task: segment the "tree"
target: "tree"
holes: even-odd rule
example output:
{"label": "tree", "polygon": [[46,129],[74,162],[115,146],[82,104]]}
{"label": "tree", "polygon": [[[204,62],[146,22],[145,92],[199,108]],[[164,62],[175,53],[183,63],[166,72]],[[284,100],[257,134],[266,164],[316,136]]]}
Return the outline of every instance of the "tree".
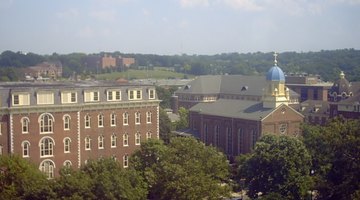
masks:
{"label": "tree", "polygon": [[66,168],[61,171],[61,176],[55,183],[54,190],[57,194],[58,198],[75,199],[104,199],[102,200],[123,199],[128,200],[145,199],[147,194],[146,184],[141,176],[139,176],[139,173],[132,169],[123,169],[118,162],[111,158],[103,158],[105,159],[91,160],[77,172]]}
{"label": "tree", "polygon": [[165,143],[169,143],[172,136],[171,132],[172,130],[172,123],[169,117],[164,109],[160,108],[159,111],[159,131],[160,139],[162,139]]}
{"label": "tree", "polygon": [[239,168],[240,177],[245,179],[245,183],[248,188],[248,196],[252,198],[257,198],[260,196],[265,196],[265,199],[271,199],[277,196],[281,195],[282,199],[301,199],[305,197],[311,185],[311,179],[310,174],[311,158],[304,145],[300,140],[286,136],[264,135],[257,143],[253,152],[244,162]]}
{"label": "tree", "polygon": [[360,120],[348,120],[341,118],[337,118],[330,121],[325,127],[314,126],[308,125],[303,127],[303,138],[305,144],[312,156],[313,162],[312,168],[315,172],[315,188],[318,192],[317,199],[335,199],[339,200],[352,199],[360,194]]}
{"label": "tree", "polygon": [[229,195],[229,189],[224,183],[228,181],[229,177],[229,171],[227,161],[225,156],[212,147],[206,146],[193,138],[185,138],[179,137],[177,138],[172,138],[170,142],[167,146],[161,141],[150,140],[146,143],[142,145],[140,150],[134,153],[132,158],[133,168],[142,173],[146,180],[149,186],[149,199],[218,199]]}
{"label": "tree", "polygon": [[52,193],[50,188],[48,185],[48,181],[43,173],[38,170],[35,166],[31,164],[27,161],[17,156],[11,156],[0,156],[0,199],[46,199],[51,197]]}
{"label": "tree", "polygon": [[189,111],[183,107],[180,107],[178,111],[180,118],[180,120],[175,123],[176,127],[176,130],[188,128],[189,126]]}

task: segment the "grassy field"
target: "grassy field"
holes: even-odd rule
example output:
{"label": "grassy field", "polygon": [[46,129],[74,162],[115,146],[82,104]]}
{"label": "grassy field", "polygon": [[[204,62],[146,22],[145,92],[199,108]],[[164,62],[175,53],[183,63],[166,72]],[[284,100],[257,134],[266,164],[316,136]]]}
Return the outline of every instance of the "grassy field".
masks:
{"label": "grassy field", "polygon": [[[127,80],[138,79],[163,79],[176,78],[180,78],[180,79],[184,78],[184,74],[170,71],[160,70],[129,70],[125,72],[115,72],[103,74],[96,75],[97,80],[116,80],[120,78],[129,79]],[[193,76],[187,76],[190,78]]]}

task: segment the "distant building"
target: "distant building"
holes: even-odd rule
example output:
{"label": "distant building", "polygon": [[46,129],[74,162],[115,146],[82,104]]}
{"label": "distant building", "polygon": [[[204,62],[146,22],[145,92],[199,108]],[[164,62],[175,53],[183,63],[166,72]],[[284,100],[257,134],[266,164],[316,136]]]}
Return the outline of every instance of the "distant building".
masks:
{"label": "distant building", "polygon": [[0,155],[7,155],[11,154],[18,155],[35,164],[50,178],[56,177],[62,166],[70,166],[75,169],[79,168],[90,159],[97,159],[103,157],[111,157],[119,161],[123,167],[127,167],[129,163],[129,157],[135,150],[139,148],[142,142],[150,138],[159,138],[159,100],[156,94],[155,86],[145,85],[120,84],[115,82],[63,82],[41,83],[0,83]]}
{"label": "distant building", "polygon": [[117,59],[111,56],[112,55],[108,56],[106,53],[101,59],[101,63],[100,64],[102,69],[109,68],[113,68],[117,66]]}
{"label": "distant building", "polygon": [[[295,136],[300,135],[300,124],[303,122],[304,116],[288,105],[297,102],[291,98],[297,95],[291,96],[290,91],[285,85],[285,77],[283,72],[277,65],[276,56],[275,59],[275,64],[268,72],[264,79],[257,77],[255,81],[251,82],[254,78],[238,76],[235,78],[246,80],[246,82],[238,81],[237,85],[233,75],[232,79],[225,76],[221,77],[222,81],[202,82],[195,87],[189,86],[183,90],[201,89],[208,92],[204,95],[194,94],[190,92],[188,96],[183,96],[182,100],[199,101],[189,109],[189,122],[191,130],[199,135],[201,141],[208,145],[212,145],[220,149],[231,159],[238,155],[245,153],[249,153],[254,146],[257,140],[264,134],[271,134]],[[211,101],[211,103],[206,102]]]}
{"label": "distant building", "polygon": [[44,62],[34,66],[27,67],[23,69],[24,75],[26,77],[31,77],[36,79],[41,77],[48,78],[56,79],[62,77],[63,68],[61,63],[59,62]]}
{"label": "distant building", "polygon": [[133,65],[135,64],[135,58],[125,57],[121,57],[121,55],[118,59],[119,64],[120,64],[119,66],[127,67],[128,68]]}

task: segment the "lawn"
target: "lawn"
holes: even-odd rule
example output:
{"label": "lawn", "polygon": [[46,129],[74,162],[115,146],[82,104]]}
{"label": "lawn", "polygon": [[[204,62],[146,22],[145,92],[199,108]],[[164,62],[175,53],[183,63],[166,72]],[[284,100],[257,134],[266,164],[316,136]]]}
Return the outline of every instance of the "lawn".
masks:
{"label": "lawn", "polygon": [[[171,71],[159,70],[132,70],[132,69],[125,72],[116,72],[101,74],[96,75],[97,80],[116,80],[120,78],[129,79],[127,80],[138,79],[163,79],[180,78],[180,79],[184,78],[184,74]],[[191,76],[186,75],[190,78],[193,76]]]}

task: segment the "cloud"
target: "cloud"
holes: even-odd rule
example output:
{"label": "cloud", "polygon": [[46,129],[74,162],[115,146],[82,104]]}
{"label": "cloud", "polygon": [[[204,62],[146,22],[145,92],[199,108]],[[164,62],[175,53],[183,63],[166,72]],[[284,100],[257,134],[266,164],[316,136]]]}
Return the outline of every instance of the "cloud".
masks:
{"label": "cloud", "polygon": [[79,11],[75,8],[70,8],[70,9],[60,12],[56,13],[56,16],[61,19],[72,19],[79,16]]}
{"label": "cloud", "polygon": [[145,17],[146,16],[150,15],[150,11],[148,9],[144,8],[142,9],[142,13]]}
{"label": "cloud", "polygon": [[96,10],[98,11],[94,11],[90,12],[90,16],[97,20],[102,21],[108,21],[106,22],[114,21],[116,18],[117,13],[113,10]]}
{"label": "cloud", "polygon": [[224,0],[224,3],[229,6],[235,9],[251,11],[259,11],[264,9],[263,7],[257,4],[256,3],[255,1],[251,0]]}
{"label": "cloud", "polygon": [[360,6],[360,0],[332,0],[335,2],[339,3],[343,3],[353,5],[359,4]]}
{"label": "cloud", "polygon": [[190,7],[205,6],[209,6],[209,0],[180,0],[180,5],[183,7]]}

